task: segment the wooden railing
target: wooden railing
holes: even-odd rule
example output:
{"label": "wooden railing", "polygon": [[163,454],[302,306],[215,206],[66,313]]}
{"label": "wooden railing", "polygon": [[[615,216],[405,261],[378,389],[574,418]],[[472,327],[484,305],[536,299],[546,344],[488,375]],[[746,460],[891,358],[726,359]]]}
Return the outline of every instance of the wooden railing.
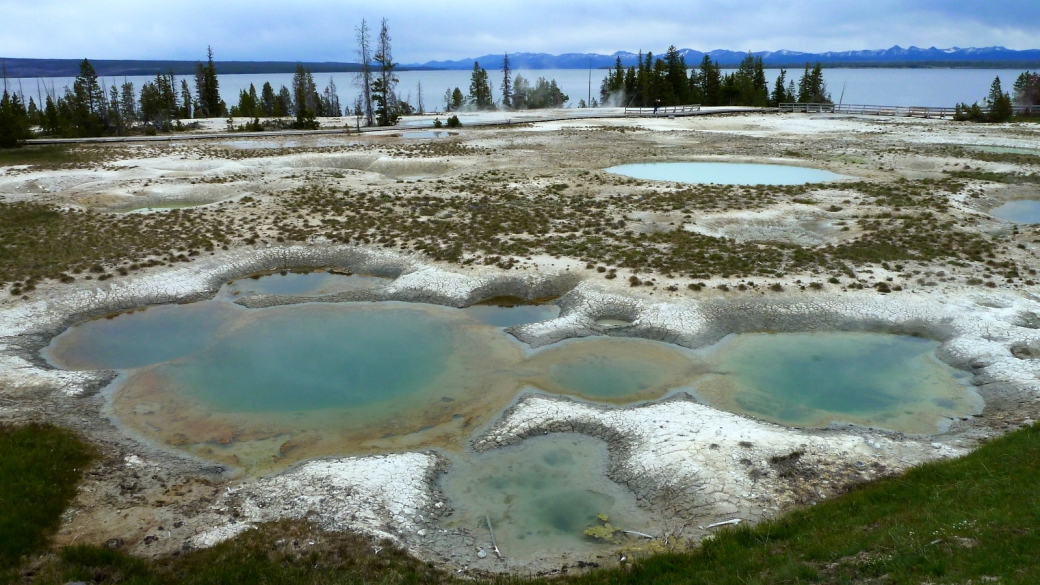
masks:
{"label": "wooden railing", "polygon": [[646,108],[644,107],[640,108],[626,107],[624,112],[626,116],[676,116],[691,115],[702,110],[699,103],[694,105],[660,107],[655,110],[653,107]]}
{"label": "wooden railing", "polygon": [[[955,112],[955,107],[896,106],[847,104],[809,103],[783,103],[779,105],[779,112],[800,113],[822,113],[868,115],[904,117],[938,118],[942,119],[952,118]],[[1014,114],[1021,114],[1040,113],[1040,106],[1013,106]],[[982,111],[987,113],[988,107],[982,106]]]}

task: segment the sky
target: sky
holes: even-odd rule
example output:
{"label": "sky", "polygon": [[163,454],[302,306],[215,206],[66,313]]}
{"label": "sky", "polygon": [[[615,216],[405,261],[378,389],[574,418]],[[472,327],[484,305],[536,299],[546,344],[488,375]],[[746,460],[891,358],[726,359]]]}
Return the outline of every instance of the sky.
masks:
{"label": "sky", "polygon": [[204,59],[206,45],[212,45],[217,60],[354,61],[354,29],[365,18],[375,28],[383,17],[388,20],[395,62],[408,63],[464,58],[504,52],[583,53],[648,50],[659,52],[669,45],[700,50],[789,50],[815,52],[887,48],[893,46],[980,47],[998,45],[1014,49],[1040,49],[1040,1],[1036,0],[845,0],[698,0],[621,2],[608,0],[407,0],[401,1],[309,0],[0,0],[0,56],[14,58],[164,59]]}

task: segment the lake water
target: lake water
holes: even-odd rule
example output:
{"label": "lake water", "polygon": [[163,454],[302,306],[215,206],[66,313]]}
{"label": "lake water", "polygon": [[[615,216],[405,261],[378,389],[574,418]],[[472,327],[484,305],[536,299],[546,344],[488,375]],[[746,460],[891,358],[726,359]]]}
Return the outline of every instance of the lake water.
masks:
{"label": "lake water", "polygon": [[[1006,91],[1023,70],[969,69],[948,69],[824,68],[824,77],[835,102],[901,106],[952,106],[961,102],[971,103],[984,101],[994,77],[1000,76]],[[399,90],[404,99],[413,105],[417,103],[418,85],[422,85],[426,111],[443,111],[445,92],[458,87],[465,93],[469,87],[471,72],[467,71],[399,71]],[[573,107],[589,95],[589,70],[520,70],[513,72],[533,81],[540,77],[556,80],[564,93],[570,97],[569,105]],[[253,84],[259,93],[265,81],[270,81],[276,90],[282,85],[291,86],[292,74],[262,74],[258,75],[219,75],[221,97],[230,105],[237,104],[239,92]],[[353,73],[320,73],[314,75],[320,91],[327,85],[330,78],[334,79],[343,105],[352,104],[359,93],[355,85]],[[38,98],[38,79],[13,79],[8,82],[28,97]],[[492,82],[493,94],[497,100],[500,83],[499,63],[484,63]],[[45,78],[39,82],[60,92],[65,85],[72,87],[73,78]],[[591,95],[598,100],[598,87],[607,73],[602,70],[593,70]],[[139,92],[143,83],[155,77],[134,76],[128,78]],[[779,73],[778,69],[767,69],[766,74],[770,89]],[[106,87],[123,83],[123,77],[102,79]],[[788,71],[788,79],[800,77],[802,71]]]}
{"label": "lake water", "polygon": [[619,532],[606,542],[584,535],[586,529],[605,524],[598,516],[604,515],[613,527],[649,533],[653,531],[648,514],[639,508],[631,491],[607,478],[608,454],[604,441],[577,434],[552,434],[527,439],[518,445],[454,458],[449,473],[441,476],[440,486],[454,508],[454,513],[441,522],[447,527],[464,527],[477,537],[477,546],[484,547],[489,556],[493,556],[487,521],[490,517],[501,554],[512,557],[559,556],[561,552],[580,553],[601,552],[614,541],[626,541],[626,537]]}
{"label": "lake water", "polygon": [[934,355],[938,342],[914,337],[883,334],[834,332],[826,333],[745,334],[730,337],[716,346],[706,358],[718,367],[717,374],[697,385],[698,393],[709,402],[727,410],[746,413],[787,425],[819,427],[835,422],[845,422],[915,433],[935,433],[937,420],[981,412],[982,403],[977,394],[961,380],[966,374],[952,369],[938,361]]}
{"label": "lake water", "polygon": [[800,167],[763,164],[688,162],[664,162],[621,165],[604,169],[609,172],[639,179],[685,183],[734,185],[797,185],[811,183],[819,183],[850,178],[829,171]]}
{"label": "lake water", "polygon": [[989,213],[995,217],[1019,224],[1036,224],[1040,223],[1040,200],[1011,200],[989,211]]}

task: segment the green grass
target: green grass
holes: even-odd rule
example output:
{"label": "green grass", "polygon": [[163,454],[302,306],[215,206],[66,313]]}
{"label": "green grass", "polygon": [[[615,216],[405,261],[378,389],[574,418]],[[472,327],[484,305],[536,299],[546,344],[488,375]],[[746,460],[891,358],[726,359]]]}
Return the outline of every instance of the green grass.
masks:
{"label": "green grass", "polygon": [[22,557],[36,552],[46,546],[49,535],[58,527],[61,514],[73,498],[84,469],[93,459],[93,450],[82,442],[71,432],[49,426],[36,424],[15,428],[0,425],[0,520],[0,575],[18,565]]}
{"label": "green grass", "polygon": [[[775,521],[724,531],[693,552],[653,556],[621,569],[601,570],[551,581],[506,577],[496,583],[562,583],[581,585],[672,583],[727,585],[826,583],[982,583],[993,577],[1006,584],[1040,583],[1040,425],[1023,429],[989,443],[963,459],[926,464],[898,477],[863,485],[840,498],[792,512]],[[214,548],[151,561],[94,546],[71,546],[34,564],[30,583],[62,583],[79,580],[96,583],[170,584],[251,583],[388,583],[415,584],[456,582],[452,575],[415,559],[387,543],[378,544],[358,535],[314,532],[306,524],[286,522],[267,525]],[[45,426],[5,432],[1,440],[4,477],[11,477],[7,460],[21,461],[24,468],[55,471],[60,493],[70,493],[79,476],[71,470],[82,464],[62,455],[74,439],[66,432]],[[38,495],[21,490],[12,501],[15,510],[25,510],[40,500]],[[49,505],[45,525],[54,526],[61,508]],[[28,546],[39,549],[39,537]]]}

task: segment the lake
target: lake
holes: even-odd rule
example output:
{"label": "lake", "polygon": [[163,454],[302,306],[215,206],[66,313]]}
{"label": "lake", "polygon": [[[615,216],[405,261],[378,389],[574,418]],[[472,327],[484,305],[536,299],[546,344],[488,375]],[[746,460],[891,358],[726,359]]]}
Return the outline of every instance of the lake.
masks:
{"label": "lake", "polygon": [[[985,99],[994,78],[999,76],[1008,92],[1022,69],[953,69],[825,68],[824,77],[835,102],[859,104],[910,106],[952,106],[961,102],[973,103]],[[471,72],[467,70],[400,71],[398,89],[404,99],[415,105],[420,82],[427,111],[443,111],[445,94],[457,87],[467,93]],[[543,70],[518,70],[514,72],[533,82],[539,77],[556,80],[564,93],[570,97],[569,106],[574,107],[580,100],[589,98],[589,70],[547,69]],[[239,92],[253,84],[259,93],[265,81],[271,81],[276,93],[280,85],[291,86],[292,74],[250,74],[246,75],[220,75],[219,82],[222,97],[229,106],[237,103]],[[353,103],[359,92],[355,86],[353,73],[317,73],[314,78],[321,91],[332,78],[336,84],[341,101],[344,105]],[[27,98],[39,96],[37,79],[9,79],[11,87],[20,88]],[[493,95],[500,99],[500,63],[484,63],[492,82]],[[46,78],[40,83],[58,90],[72,85],[73,78]],[[591,95],[597,98],[599,85],[606,74],[606,70],[592,70]],[[142,83],[154,77],[133,76],[128,78],[139,92]],[[770,89],[779,73],[779,69],[766,69]],[[123,77],[102,79],[106,86],[123,83]],[[788,79],[797,79],[802,71],[788,71]]]}

